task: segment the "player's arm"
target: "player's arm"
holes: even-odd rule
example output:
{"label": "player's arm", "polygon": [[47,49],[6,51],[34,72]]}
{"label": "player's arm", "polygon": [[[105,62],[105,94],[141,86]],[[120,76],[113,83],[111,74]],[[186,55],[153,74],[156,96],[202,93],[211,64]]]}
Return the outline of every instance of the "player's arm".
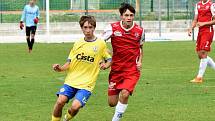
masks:
{"label": "player's arm", "polygon": [[110,24],[106,26],[103,33],[102,32],[101,38],[106,41],[110,39],[112,35],[112,33],[113,33],[111,24]]}
{"label": "player's arm", "polygon": [[188,36],[191,36],[194,28],[196,27],[198,20],[198,13],[197,6],[196,4],[195,11],[195,15],[190,28],[188,30]]}
{"label": "player's arm", "polygon": [[65,64],[61,66],[60,64],[53,64],[53,70],[58,71],[56,72],[60,72],[68,70],[70,66],[70,64],[72,60],[71,57],[72,59],[74,49],[76,44],[77,43],[75,43],[71,51],[70,52],[70,53]]}
{"label": "player's arm", "polygon": [[145,41],[145,33],[143,30],[142,36],[140,42],[140,57],[138,59],[136,63],[137,65],[137,69],[140,70],[141,70],[142,66],[142,62],[144,54],[143,47],[143,45]]}
{"label": "player's arm", "polygon": [[215,20],[213,19],[212,21],[204,22],[199,22],[196,24],[200,27],[205,26],[210,26],[215,24]]}
{"label": "player's arm", "polygon": [[23,29],[24,25],[23,22],[25,18],[26,12],[26,7],[24,7],[21,18],[20,23],[20,29]]}
{"label": "player's arm", "polygon": [[106,46],[106,45],[105,43],[105,47],[103,51],[103,55],[104,61],[102,61],[98,64],[100,64],[100,68],[103,70],[104,70],[110,67],[111,65],[112,59],[111,54],[107,51],[109,51]]}
{"label": "player's arm", "polygon": [[142,62],[144,54],[143,49],[143,45],[140,45],[140,56],[137,61],[137,69],[140,70],[141,70],[142,66]]}
{"label": "player's arm", "polygon": [[36,17],[39,18],[40,16],[39,6],[36,12]]}
{"label": "player's arm", "polygon": [[198,21],[197,26],[201,27],[204,26],[210,26],[215,24],[215,4],[212,4],[211,7],[212,20],[207,22],[199,22]]}
{"label": "player's arm", "polygon": [[36,25],[39,21],[40,12],[39,11],[39,7],[36,12],[36,18],[34,18],[34,22]]}
{"label": "player's arm", "polygon": [[[110,24],[106,26],[103,33],[102,33],[101,37],[105,42],[109,40],[111,38],[112,34],[113,33],[111,24]],[[111,56],[113,53],[111,49],[107,49],[107,51]]]}
{"label": "player's arm", "polygon": [[26,14],[26,6],[25,6],[22,12],[21,20],[19,20],[23,22],[25,18]]}
{"label": "player's arm", "polygon": [[206,26],[210,26],[215,24],[215,20],[213,18],[213,20],[206,22],[198,22],[197,25],[199,27]]}
{"label": "player's arm", "polygon": [[63,65],[62,66],[59,64],[53,64],[53,70],[57,72],[60,72],[65,71],[69,68],[70,62],[68,61]]}
{"label": "player's arm", "polygon": [[100,62],[100,67],[103,71],[104,70],[110,67],[111,66],[112,58],[109,58],[104,61]]}

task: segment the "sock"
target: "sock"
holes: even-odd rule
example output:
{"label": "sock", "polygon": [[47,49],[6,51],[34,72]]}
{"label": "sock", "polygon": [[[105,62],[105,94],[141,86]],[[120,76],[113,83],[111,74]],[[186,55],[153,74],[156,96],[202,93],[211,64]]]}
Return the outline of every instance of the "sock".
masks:
{"label": "sock", "polygon": [[31,46],[30,38],[25,39],[27,40],[28,47],[30,50]]}
{"label": "sock", "polygon": [[215,70],[215,63],[211,57],[207,56],[208,62],[208,66]]}
{"label": "sock", "polygon": [[67,113],[64,118],[64,120],[68,121],[72,119],[74,117],[72,116],[71,115],[67,110]]}
{"label": "sock", "polygon": [[120,102],[119,101],[115,109],[115,113],[112,119],[112,121],[121,121],[119,120],[123,117],[122,116],[126,109],[128,105],[129,104],[123,104]]}
{"label": "sock", "polygon": [[204,74],[207,67],[208,59],[206,58],[204,58],[200,60],[199,71],[197,77],[198,77],[202,78]]}
{"label": "sock", "polygon": [[32,38],[31,41],[31,49],[33,49],[34,42],[34,38]]}
{"label": "sock", "polygon": [[56,117],[52,115],[52,120],[50,121],[60,121],[61,117]]}

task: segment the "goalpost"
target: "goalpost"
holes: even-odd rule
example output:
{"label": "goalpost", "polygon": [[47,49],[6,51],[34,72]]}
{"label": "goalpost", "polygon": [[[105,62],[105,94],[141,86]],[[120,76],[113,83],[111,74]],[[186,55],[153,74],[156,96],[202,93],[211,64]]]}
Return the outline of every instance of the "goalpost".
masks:
{"label": "goalpost", "polygon": [[47,38],[47,43],[49,43],[49,40],[50,36],[49,38],[50,34],[50,25],[49,12],[49,0],[46,0],[46,32],[48,39]]}

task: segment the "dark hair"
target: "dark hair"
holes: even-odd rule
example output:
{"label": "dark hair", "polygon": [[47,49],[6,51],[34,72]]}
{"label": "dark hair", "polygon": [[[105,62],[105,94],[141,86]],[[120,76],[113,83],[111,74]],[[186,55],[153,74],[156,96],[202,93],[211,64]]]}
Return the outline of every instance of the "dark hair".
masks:
{"label": "dark hair", "polygon": [[124,15],[122,14],[125,13],[127,9],[133,13],[135,14],[136,11],[135,11],[134,7],[127,3],[121,3],[121,7],[119,9],[120,15]]}
{"label": "dark hair", "polygon": [[80,27],[82,28],[85,22],[88,21],[88,23],[95,27],[96,29],[96,21],[94,17],[95,16],[85,15],[87,16],[82,16],[79,21]]}

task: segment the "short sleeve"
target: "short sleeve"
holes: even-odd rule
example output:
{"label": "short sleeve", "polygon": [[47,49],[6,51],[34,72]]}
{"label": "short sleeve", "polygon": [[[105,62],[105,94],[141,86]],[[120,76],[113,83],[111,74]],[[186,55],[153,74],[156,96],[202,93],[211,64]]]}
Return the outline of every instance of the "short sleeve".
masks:
{"label": "short sleeve", "polygon": [[67,59],[67,62],[71,62],[73,54],[73,49],[71,49],[70,53]]}
{"label": "short sleeve", "polygon": [[107,43],[105,43],[103,51],[103,53],[102,57],[106,60],[111,60],[112,57],[111,56],[108,52],[108,50],[106,44]]}
{"label": "short sleeve", "polygon": [[74,51],[76,48],[76,43],[74,43],[73,48],[71,50],[67,59],[67,62],[71,62],[72,60],[73,55],[74,57]]}
{"label": "short sleeve", "polygon": [[25,6],[22,13],[21,20],[19,21],[24,21],[26,14],[25,16],[26,12],[26,6],[27,8],[26,4]]}
{"label": "short sleeve", "polygon": [[107,27],[106,25],[106,28],[105,28],[101,38],[106,41],[111,37],[113,32],[112,31],[112,27],[110,23]]}
{"label": "short sleeve", "polygon": [[36,17],[38,17],[39,19],[40,15],[39,7],[37,7]]}
{"label": "short sleeve", "polygon": [[211,10],[212,16],[213,18],[215,15],[215,4],[214,2],[211,6]]}
{"label": "short sleeve", "polygon": [[195,15],[198,15],[198,10],[197,5],[196,3],[195,10]]}

